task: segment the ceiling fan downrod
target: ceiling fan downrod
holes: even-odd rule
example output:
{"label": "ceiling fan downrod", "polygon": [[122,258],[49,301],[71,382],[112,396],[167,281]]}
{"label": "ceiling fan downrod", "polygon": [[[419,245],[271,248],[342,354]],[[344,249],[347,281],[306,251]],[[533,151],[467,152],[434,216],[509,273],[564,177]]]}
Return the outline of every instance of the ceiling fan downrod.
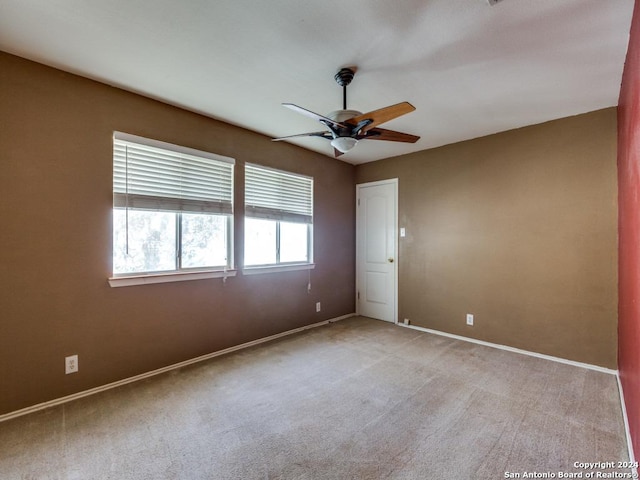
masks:
{"label": "ceiling fan downrod", "polygon": [[334,77],[336,81],[339,85],[343,87],[343,109],[347,111],[347,87],[351,82],[355,74],[355,69],[349,68],[342,68],[336,73]]}

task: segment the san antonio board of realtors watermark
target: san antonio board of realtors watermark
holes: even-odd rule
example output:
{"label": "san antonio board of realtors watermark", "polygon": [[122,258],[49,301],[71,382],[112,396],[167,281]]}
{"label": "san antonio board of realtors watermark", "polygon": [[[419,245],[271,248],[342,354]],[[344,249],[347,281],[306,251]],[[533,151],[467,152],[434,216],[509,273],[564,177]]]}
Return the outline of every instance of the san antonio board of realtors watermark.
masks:
{"label": "san antonio board of realtors watermark", "polygon": [[638,479],[638,462],[633,462],[619,461],[617,462],[574,462],[573,467],[579,470],[574,472],[564,471],[521,471],[517,472],[511,471],[506,471],[503,478],[508,479]]}

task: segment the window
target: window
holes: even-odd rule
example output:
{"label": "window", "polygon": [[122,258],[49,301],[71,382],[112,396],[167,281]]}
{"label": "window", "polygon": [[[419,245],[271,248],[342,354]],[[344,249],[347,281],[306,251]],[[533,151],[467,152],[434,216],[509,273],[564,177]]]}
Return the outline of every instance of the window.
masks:
{"label": "window", "polygon": [[245,165],[245,237],[244,264],[248,267],[306,264],[312,263],[313,178],[250,164]]}
{"label": "window", "polygon": [[113,222],[113,277],[166,273],[172,274],[199,271],[225,270],[233,265],[232,242],[233,159],[117,132],[114,137],[113,192],[114,197]]}

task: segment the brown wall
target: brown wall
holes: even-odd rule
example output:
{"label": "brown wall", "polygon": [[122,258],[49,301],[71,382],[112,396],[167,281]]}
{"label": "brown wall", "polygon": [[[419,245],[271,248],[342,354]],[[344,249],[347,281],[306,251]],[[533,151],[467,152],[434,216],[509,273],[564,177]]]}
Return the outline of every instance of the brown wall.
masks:
{"label": "brown wall", "polygon": [[[91,388],[255,339],[354,312],[354,166],[341,162],[232,126],[149,99],[5,54],[0,52],[0,374],[0,414]],[[117,288],[109,288],[107,280],[111,273],[112,133],[116,130],[236,158],[235,251],[237,265],[242,263],[243,164],[252,162],[313,176],[315,195],[314,237],[316,269],[311,272],[312,292],[307,294],[308,271],[232,277],[225,284],[219,279]],[[64,375],[64,356],[79,354],[79,374]],[[322,301],[322,313],[315,313],[315,301]]]}
{"label": "brown wall", "polygon": [[[0,414],[105,384],[238,344],[354,311],[354,183],[399,177],[399,223],[408,233],[399,243],[399,318],[426,327],[611,368],[616,368],[616,113],[609,109],[356,167],[214,120],[0,52]],[[243,163],[249,161],[314,176],[315,195],[314,241],[316,269],[311,272],[313,293],[306,293],[307,271],[230,278],[225,285],[218,279],[110,289],[106,281],[111,272],[112,132],[117,130],[236,158],[235,263],[242,264]],[[78,353],[80,373],[64,376],[63,358]],[[475,327],[464,326],[465,313],[475,313]],[[315,301],[322,301],[323,312],[315,314]]]}
{"label": "brown wall", "polygon": [[[603,110],[356,167],[356,183],[399,178],[399,227],[406,227],[407,237],[399,239],[399,319],[408,318],[415,325],[610,368],[616,368],[617,320],[617,258],[616,109]],[[475,313],[475,327],[465,326],[465,313]]]}

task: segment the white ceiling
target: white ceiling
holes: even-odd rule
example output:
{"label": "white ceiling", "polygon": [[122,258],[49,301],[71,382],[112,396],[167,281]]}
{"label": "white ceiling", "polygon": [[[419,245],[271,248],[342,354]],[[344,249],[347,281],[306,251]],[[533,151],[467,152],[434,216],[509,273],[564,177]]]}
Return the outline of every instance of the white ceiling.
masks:
{"label": "white ceiling", "polygon": [[[348,89],[349,107],[365,112],[403,101],[411,102],[418,110],[381,126],[423,137],[415,144],[364,140],[340,159],[356,164],[398,155],[607,107],[617,104],[634,0],[505,0],[491,7],[486,0],[325,0],[318,2],[295,0],[120,0],[98,1],[76,0],[1,0],[0,5],[0,46],[1,50],[177,105],[273,137],[322,130],[321,124],[279,105],[287,101],[324,115],[341,107],[342,91],[333,78],[339,67],[355,65],[359,70]],[[330,156],[334,152],[327,139],[303,138],[293,143]]]}

